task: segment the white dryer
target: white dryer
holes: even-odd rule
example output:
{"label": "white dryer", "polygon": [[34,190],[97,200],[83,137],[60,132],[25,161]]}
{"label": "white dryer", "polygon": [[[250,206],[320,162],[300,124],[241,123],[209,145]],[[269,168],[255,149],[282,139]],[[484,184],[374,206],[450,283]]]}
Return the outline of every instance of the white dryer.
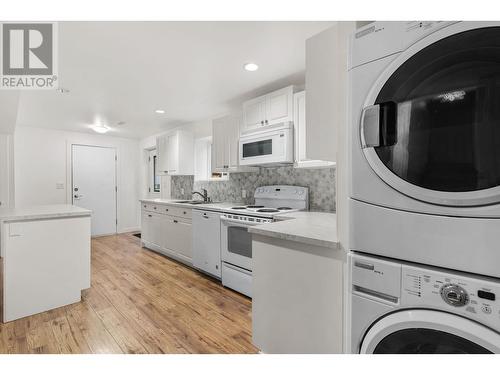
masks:
{"label": "white dryer", "polygon": [[500,353],[500,280],[456,272],[451,272],[432,267],[425,267],[405,262],[397,262],[351,253],[348,260],[351,271],[350,289],[349,293],[351,301],[349,348],[351,353],[418,354],[451,354]]}
{"label": "white dryer", "polygon": [[350,66],[350,186],[350,249],[399,259],[492,276],[500,278],[500,190],[500,22],[376,22],[359,30],[352,36]]}

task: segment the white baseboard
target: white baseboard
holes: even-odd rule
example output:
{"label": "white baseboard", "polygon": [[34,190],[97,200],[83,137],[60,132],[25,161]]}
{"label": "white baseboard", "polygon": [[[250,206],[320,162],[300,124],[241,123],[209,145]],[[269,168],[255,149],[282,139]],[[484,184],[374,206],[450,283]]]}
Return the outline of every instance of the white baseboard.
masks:
{"label": "white baseboard", "polygon": [[140,232],[141,230],[141,228],[139,227],[130,227],[128,228],[122,228],[117,231],[117,233],[121,234],[125,233],[134,232]]}

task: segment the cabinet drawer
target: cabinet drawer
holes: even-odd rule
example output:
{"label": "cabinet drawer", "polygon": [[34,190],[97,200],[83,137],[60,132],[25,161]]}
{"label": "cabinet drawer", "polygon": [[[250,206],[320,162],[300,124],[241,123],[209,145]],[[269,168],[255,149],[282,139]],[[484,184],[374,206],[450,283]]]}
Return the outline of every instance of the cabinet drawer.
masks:
{"label": "cabinet drawer", "polygon": [[161,207],[161,206],[157,204],[151,203],[142,202],[141,205],[141,207],[143,211],[152,212],[159,212]]}
{"label": "cabinet drawer", "polygon": [[170,215],[184,218],[191,219],[192,215],[192,209],[190,208],[181,207],[177,206],[164,206],[161,212],[159,213],[162,213]]}

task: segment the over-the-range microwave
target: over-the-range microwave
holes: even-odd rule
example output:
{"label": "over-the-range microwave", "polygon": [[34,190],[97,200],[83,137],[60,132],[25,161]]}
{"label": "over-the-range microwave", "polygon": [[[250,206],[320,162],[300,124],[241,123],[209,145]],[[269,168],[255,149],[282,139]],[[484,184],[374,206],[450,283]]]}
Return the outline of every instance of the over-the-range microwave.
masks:
{"label": "over-the-range microwave", "polygon": [[260,131],[257,133],[246,134],[241,136],[239,142],[239,164],[247,166],[273,166],[293,163],[294,141],[293,123],[288,122],[267,131]]}

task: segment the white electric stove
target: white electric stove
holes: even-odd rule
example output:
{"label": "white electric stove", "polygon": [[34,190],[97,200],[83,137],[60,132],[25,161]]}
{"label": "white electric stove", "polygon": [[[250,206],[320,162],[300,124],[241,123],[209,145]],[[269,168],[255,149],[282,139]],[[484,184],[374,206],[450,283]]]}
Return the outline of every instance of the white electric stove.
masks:
{"label": "white electric stove", "polygon": [[251,297],[252,265],[252,236],[247,230],[251,226],[273,222],[276,215],[302,210],[309,210],[309,193],[306,187],[280,185],[274,186],[265,186],[257,188],[254,195],[255,205],[237,206],[225,210],[221,218],[221,242],[222,264],[222,281],[223,285]]}

